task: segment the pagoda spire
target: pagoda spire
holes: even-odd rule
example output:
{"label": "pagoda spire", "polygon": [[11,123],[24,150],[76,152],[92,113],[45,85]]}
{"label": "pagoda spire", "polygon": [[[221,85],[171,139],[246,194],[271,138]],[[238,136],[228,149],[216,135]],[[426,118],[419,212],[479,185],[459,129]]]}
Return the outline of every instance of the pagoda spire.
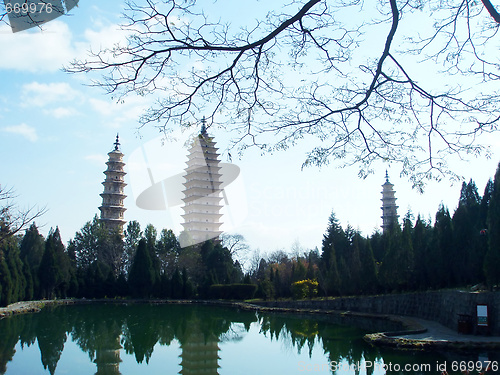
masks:
{"label": "pagoda spire", "polygon": [[102,184],[104,185],[104,191],[100,195],[102,198],[102,203],[99,209],[101,212],[100,220],[111,230],[118,229],[121,233],[126,222],[124,219],[124,213],[126,209],[124,206],[124,200],[126,197],[124,190],[126,184],[123,177],[127,174],[124,170],[125,163],[123,161],[123,155],[119,148],[120,144],[118,135],[117,133],[114,150],[108,153],[107,169],[103,172],[106,176]]}
{"label": "pagoda spire", "polygon": [[207,134],[206,127],[206,120],[204,115],[201,122],[202,122],[202,124],[200,134],[204,136],[208,135]]}
{"label": "pagoda spire", "polygon": [[393,189],[394,185],[389,182],[389,178],[387,170],[385,176],[386,180],[382,187],[383,188],[382,195],[382,206],[381,208],[383,212],[382,217],[383,222],[382,227],[384,233],[388,232],[393,226],[397,224],[399,216],[397,213],[398,206],[396,204],[395,190]]}

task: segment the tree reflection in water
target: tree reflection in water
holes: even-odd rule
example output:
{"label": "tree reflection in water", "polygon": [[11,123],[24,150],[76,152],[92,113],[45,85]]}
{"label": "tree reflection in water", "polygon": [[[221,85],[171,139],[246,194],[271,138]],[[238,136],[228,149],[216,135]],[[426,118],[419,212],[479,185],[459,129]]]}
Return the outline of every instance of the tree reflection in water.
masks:
{"label": "tree reflection in water", "polygon": [[[332,317],[323,318],[292,315],[259,313],[217,306],[166,304],[153,305],[147,304],[107,304],[103,303],[45,308],[41,313],[16,316],[0,320],[0,374],[8,373],[8,363],[16,354],[15,348],[18,343],[21,348],[29,347],[38,342],[43,367],[54,375],[68,337],[83,351],[96,366],[96,374],[103,375],[120,374],[121,354],[125,353],[135,356],[135,362],[148,364],[157,345],[180,347],[181,354],[178,362],[181,366],[180,374],[219,374],[220,343],[241,342],[252,326],[259,325],[260,333],[272,341],[279,341],[286,347],[299,354],[305,350],[311,359],[313,349],[322,348],[329,362],[355,364],[365,361],[392,363],[433,363],[446,360],[446,356],[438,354],[400,352],[376,349],[364,343],[361,336],[368,330],[344,325],[332,324]],[[367,368],[367,375],[373,375],[373,368]],[[473,355],[461,360],[478,358]]]}

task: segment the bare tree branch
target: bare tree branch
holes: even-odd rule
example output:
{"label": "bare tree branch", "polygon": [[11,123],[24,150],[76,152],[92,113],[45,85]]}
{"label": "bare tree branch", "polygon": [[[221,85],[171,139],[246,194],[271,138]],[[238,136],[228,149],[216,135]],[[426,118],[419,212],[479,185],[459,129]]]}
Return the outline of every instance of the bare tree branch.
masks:
{"label": "bare tree branch", "polygon": [[24,229],[25,229],[36,219],[42,216],[48,210],[45,208],[40,208],[33,206],[26,209],[21,209],[13,202],[17,197],[13,189],[12,188],[8,189],[4,188],[0,185],[0,242],[7,238],[15,235]]}
{"label": "bare tree branch", "polygon": [[[489,149],[479,141],[482,134],[497,131],[500,113],[498,83],[500,79],[500,63],[495,52],[498,48],[497,34],[499,27],[493,7],[487,0],[480,3],[469,0],[432,0],[428,2],[389,0],[374,5],[352,0],[294,0],[283,9],[270,10],[267,17],[247,26],[236,27],[209,16],[208,5],[200,5],[194,0],[187,2],[147,0],[144,6],[129,2],[123,27],[129,34],[127,45],[91,53],[88,60],[74,62],[65,70],[72,73],[103,73],[100,79],[92,75],[92,85],[102,87],[118,99],[128,95],[150,95],[157,100],[140,118],[140,126],[154,126],[167,133],[173,126],[189,127],[205,115],[211,126],[222,128],[234,135],[228,149],[235,148],[242,154],[248,147],[259,147],[264,153],[284,150],[307,138],[316,140],[303,165],[324,165],[332,160],[343,166],[358,165],[362,178],[371,172],[373,162],[380,160],[399,164],[403,173],[420,189],[424,178],[458,177],[446,164],[449,156],[489,155]],[[428,81],[424,71],[416,69],[413,54],[444,83],[436,84]],[[430,23],[414,30],[407,25],[423,19]]]}

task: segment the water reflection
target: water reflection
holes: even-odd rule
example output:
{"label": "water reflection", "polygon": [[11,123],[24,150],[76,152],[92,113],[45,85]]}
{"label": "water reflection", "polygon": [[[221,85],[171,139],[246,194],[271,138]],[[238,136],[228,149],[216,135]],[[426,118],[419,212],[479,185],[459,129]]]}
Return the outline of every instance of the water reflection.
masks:
{"label": "water reflection", "polygon": [[[180,355],[177,359],[181,374],[207,374],[214,375],[224,372],[228,373],[230,360],[221,360],[223,352],[221,346],[226,350],[231,345],[241,345],[241,362],[259,356],[257,349],[247,337],[253,329],[257,335],[265,336],[268,343],[278,342],[288,353],[282,357],[289,362],[291,357],[295,360],[294,373],[319,373],[315,369],[321,368],[324,373],[334,373],[332,364],[352,365],[350,371],[337,371],[338,375],[348,373],[374,375],[387,373],[424,374],[438,373],[435,364],[453,360],[477,360],[477,354],[448,357],[444,354],[382,350],[370,346],[363,342],[362,336],[367,330],[350,326],[331,324],[332,318],[313,318],[303,316],[272,314],[263,314],[215,306],[191,305],[158,305],[136,304],[127,305],[105,304],[90,304],[47,308],[40,313],[17,316],[0,321],[0,374],[8,374],[9,362],[16,360],[16,348],[20,352],[38,345],[42,366],[51,374],[55,374],[68,338],[83,352],[87,354],[95,369],[95,375],[130,373],[127,369],[121,369],[124,353],[135,356],[135,363],[145,366],[149,363],[155,349],[161,346],[179,348]],[[356,365],[368,363],[377,364],[390,363],[399,365],[429,363],[432,371],[378,371],[374,366],[356,369]],[[482,354],[491,360],[499,360],[498,355]],[[269,368],[267,373],[276,373],[276,369]],[[284,359],[275,357],[277,364]],[[322,358],[312,352],[319,352]]]}

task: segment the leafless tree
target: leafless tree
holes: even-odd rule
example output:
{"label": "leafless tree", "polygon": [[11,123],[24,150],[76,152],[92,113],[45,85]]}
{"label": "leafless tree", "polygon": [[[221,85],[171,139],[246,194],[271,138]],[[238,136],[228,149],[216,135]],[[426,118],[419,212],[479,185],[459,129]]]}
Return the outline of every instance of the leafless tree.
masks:
{"label": "leafless tree", "polygon": [[380,0],[374,3],[355,0],[301,0],[258,2],[256,6],[270,8],[267,17],[246,24],[238,18],[223,21],[212,7],[216,5],[187,0],[154,1],[146,0],[137,3],[128,1],[123,26],[129,33],[128,44],[91,53],[87,60],[74,61],[65,71],[75,73],[101,73],[100,78],[93,77],[92,84],[102,87],[117,100],[130,94],[151,95],[158,100],[140,119],[141,126],[152,125],[167,133],[174,127],[190,126],[206,114],[209,125],[233,132],[231,147],[242,151],[251,146],[270,152],[286,149],[303,139],[317,140],[308,153],[303,165],[323,165],[333,159],[342,166],[358,165],[361,178],[372,172],[374,161],[381,160],[396,163],[417,187],[421,187],[425,178],[457,177],[447,166],[448,155],[488,155],[489,150],[478,137],[497,130],[500,114],[498,83],[500,76],[499,37],[500,16],[490,0]]}
{"label": "leafless tree", "polygon": [[16,195],[12,188],[6,189],[0,185],[0,243],[5,239],[18,233],[22,230],[27,228],[34,220],[41,216],[46,212],[46,208],[41,208],[34,206],[24,209],[18,207],[15,202]]}
{"label": "leafless tree", "polygon": [[222,243],[222,246],[228,249],[230,253],[233,260],[237,260],[246,272],[247,265],[251,260],[251,250],[244,236],[236,233],[232,234],[224,232],[219,237]]}

